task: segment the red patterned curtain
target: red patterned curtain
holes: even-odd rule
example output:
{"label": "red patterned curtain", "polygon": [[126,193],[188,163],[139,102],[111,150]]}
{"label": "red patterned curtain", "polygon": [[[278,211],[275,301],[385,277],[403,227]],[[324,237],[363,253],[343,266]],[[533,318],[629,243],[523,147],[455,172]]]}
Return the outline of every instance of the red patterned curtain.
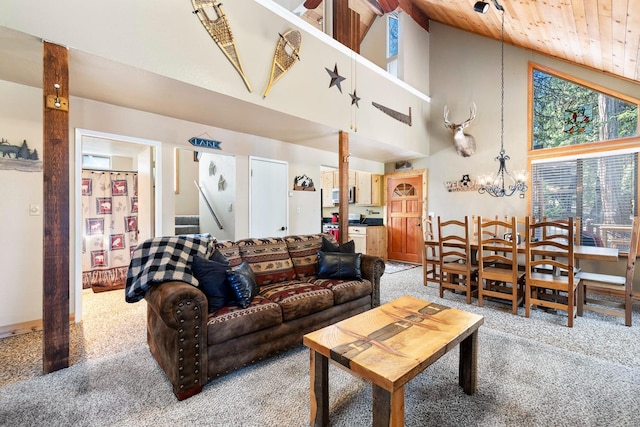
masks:
{"label": "red patterned curtain", "polygon": [[94,292],[124,288],[131,255],[137,244],[138,234],[138,207],[137,174],[133,172],[123,173],[90,171],[84,170],[82,177],[82,213],[83,217],[82,270],[83,288],[92,288]]}

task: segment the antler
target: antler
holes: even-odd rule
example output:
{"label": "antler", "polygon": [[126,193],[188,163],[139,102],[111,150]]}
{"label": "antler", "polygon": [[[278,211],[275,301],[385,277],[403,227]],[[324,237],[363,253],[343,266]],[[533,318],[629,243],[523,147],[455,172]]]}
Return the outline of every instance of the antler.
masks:
{"label": "antler", "polygon": [[476,106],[475,101],[472,105],[472,106],[470,109],[470,117],[461,124],[460,126],[464,128],[465,127],[472,121],[475,119],[476,115]]}
{"label": "antler", "polygon": [[449,109],[445,104],[444,109],[444,123],[446,127],[458,126],[452,122],[448,120]]}

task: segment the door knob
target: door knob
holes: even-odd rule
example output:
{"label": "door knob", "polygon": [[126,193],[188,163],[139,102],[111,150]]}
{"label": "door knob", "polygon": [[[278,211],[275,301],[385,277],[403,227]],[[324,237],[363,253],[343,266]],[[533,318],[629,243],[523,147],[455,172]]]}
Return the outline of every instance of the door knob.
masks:
{"label": "door knob", "polygon": [[284,227],[283,225],[280,229],[280,231],[285,231],[286,229],[285,225]]}

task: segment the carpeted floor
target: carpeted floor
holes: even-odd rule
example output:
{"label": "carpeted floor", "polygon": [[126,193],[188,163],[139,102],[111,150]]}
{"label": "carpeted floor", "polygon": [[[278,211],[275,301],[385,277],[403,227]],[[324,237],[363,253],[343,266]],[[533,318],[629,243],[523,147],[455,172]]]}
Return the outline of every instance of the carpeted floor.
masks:
{"label": "carpeted floor", "polygon": [[[85,315],[83,322],[72,328],[72,367],[47,375],[41,375],[41,334],[36,333],[0,340],[0,426],[38,426],[65,425],[98,426],[170,426],[177,425],[236,426],[304,426],[309,424],[309,353],[303,346],[215,380],[206,385],[202,393],[182,402],[176,400],[164,375],[148,351],[145,333],[145,303],[125,304],[122,291],[94,294],[84,296]],[[458,350],[452,350],[407,384],[405,392],[406,426],[564,426],[640,426],[640,306],[634,306],[634,327],[624,327],[622,319],[591,313],[577,319],[573,329],[566,328],[566,316],[537,310],[528,318],[511,315],[505,305],[489,302],[482,308],[465,304],[463,296],[447,293],[444,299],[438,298],[436,287],[422,287],[422,269],[415,268],[389,275],[385,273],[381,290],[383,303],[407,294],[485,315],[485,323],[479,331],[478,390],[473,396],[466,396],[458,385]],[[330,369],[330,416],[332,426],[371,426],[371,387],[366,382],[332,365]]]}
{"label": "carpeted floor", "polygon": [[388,260],[385,264],[385,270],[384,274],[392,274],[414,268],[421,267],[423,266],[421,264],[417,264],[399,261],[392,260]]}

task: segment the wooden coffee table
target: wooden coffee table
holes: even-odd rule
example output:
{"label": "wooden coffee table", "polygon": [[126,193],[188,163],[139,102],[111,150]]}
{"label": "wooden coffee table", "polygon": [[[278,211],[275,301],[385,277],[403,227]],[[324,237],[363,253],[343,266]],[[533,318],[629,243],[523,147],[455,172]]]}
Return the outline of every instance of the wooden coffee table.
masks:
{"label": "wooden coffee table", "polygon": [[389,303],[303,336],[303,343],[310,348],[311,404],[311,426],[329,426],[328,360],[338,363],[351,372],[371,381],[373,393],[373,426],[404,426],[404,385],[460,342],[459,383],[466,394],[473,394],[477,387],[477,331],[484,320],[482,316],[407,296],[403,296]]}

